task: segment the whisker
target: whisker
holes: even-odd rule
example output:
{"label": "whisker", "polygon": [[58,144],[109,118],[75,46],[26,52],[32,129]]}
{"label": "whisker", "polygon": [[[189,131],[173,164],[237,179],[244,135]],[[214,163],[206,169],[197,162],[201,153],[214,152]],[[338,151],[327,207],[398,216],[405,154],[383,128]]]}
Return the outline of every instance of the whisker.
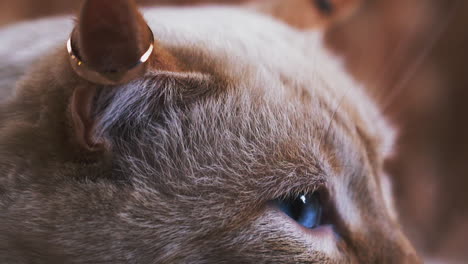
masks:
{"label": "whisker", "polygon": [[392,89],[389,89],[389,93],[386,97],[388,98],[387,102],[381,104],[381,108],[384,113],[391,107],[395,100],[403,91],[414,76],[420,68],[424,62],[429,56],[429,54],[434,48],[437,42],[441,39],[443,34],[448,28],[451,22],[458,7],[463,1],[459,0],[453,4],[445,18],[443,23],[434,23],[435,33],[425,42],[426,44],[419,54],[413,62],[413,63],[408,64],[407,68],[404,72],[401,79],[396,83]]}
{"label": "whisker", "polygon": [[325,131],[325,132],[320,139],[319,144],[319,148],[324,142],[324,141],[328,136],[330,132],[330,130],[334,120],[335,120],[336,115],[344,101],[348,93],[351,89],[349,87],[343,94],[338,101],[338,103],[330,118],[330,120]]}
{"label": "whisker", "polygon": [[[408,51],[408,47],[411,45],[413,37],[418,30],[418,22],[416,21],[412,25],[410,30],[406,33],[404,37],[400,39],[393,50],[390,55],[386,57],[390,59],[380,67],[376,68],[374,76],[369,83],[370,87],[374,93],[373,98],[379,103],[386,95],[386,89],[381,85],[385,79],[389,76],[393,76],[400,67],[397,67],[405,62],[405,56],[399,56]],[[380,73],[377,72],[380,70]]]}

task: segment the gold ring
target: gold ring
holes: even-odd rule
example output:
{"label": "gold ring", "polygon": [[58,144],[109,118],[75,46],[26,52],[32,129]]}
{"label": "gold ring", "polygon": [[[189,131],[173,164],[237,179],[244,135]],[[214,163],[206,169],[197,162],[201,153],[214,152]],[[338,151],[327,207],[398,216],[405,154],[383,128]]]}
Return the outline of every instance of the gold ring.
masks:
{"label": "gold ring", "polygon": [[77,74],[81,77],[89,81],[97,84],[108,85],[117,85],[127,83],[144,75],[147,71],[149,58],[153,52],[154,48],[154,37],[153,33],[149,27],[148,27],[151,37],[151,42],[149,47],[146,51],[135,64],[136,65],[126,70],[118,71],[110,71],[104,72],[98,71],[93,69],[84,62],[77,54],[73,49],[72,37],[70,37],[67,42],[67,49],[72,67]]}

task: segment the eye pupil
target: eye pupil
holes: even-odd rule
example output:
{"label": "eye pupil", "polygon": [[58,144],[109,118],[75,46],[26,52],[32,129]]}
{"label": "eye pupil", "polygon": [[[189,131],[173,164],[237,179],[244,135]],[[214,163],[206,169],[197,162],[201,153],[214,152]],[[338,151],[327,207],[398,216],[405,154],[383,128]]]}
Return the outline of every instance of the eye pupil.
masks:
{"label": "eye pupil", "polygon": [[302,194],[296,197],[288,199],[279,200],[277,201],[279,209],[289,216],[295,221],[305,227],[311,229],[315,228],[321,225],[322,208],[318,194],[316,193],[310,195],[306,194]]}
{"label": "eye pupil", "polygon": [[317,7],[319,9],[324,13],[328,15],[330,15],[333,11],[333,5],[330,0],[314,0],[315,4]]}

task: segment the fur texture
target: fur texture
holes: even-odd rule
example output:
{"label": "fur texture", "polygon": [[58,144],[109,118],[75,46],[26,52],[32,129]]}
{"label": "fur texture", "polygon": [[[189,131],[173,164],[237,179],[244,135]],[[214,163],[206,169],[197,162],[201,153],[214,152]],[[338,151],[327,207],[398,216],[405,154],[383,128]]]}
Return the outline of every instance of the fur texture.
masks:
{"label": "fur texture", "polygon": [[[160,44],[184,65],[185,71],[175,72],[154,70],[139,80],[116,87],[95,86],[81,79],[71,69],[63,46],[72,26],[67,17],[16,26],[0,31],[0,37],[9,39],[20,48],[31,52],[21,61],[11,62],[15,78],[32,61],[40,61],[18,84],[14,94],[0,107],[0,262],[5,263],[418,263],[417,257],[401,231],[384,188],[382,162],[391,149],[393,134],[374,105],[355,82],[345,73],[339,62],[322,47],[322,38],[320,32],[298,31],[274,19],[248,10],[206,7],[193,9],[147,9],[145,16]],[[330,225],[306,231],[269,203],[274,199],[322,189],[329,197]],[[86,152],[78,147],[69,113],[69,103],[74,89],[96,88],[92,114],[95,124],[92,136],[105,142],[106,149],[96,152]],[[33,50],[16,37],[33,33],[38,37]],[[2,77],[2,91],[8,91],[14,78],[6,79]],[[50,49],[59,46],[45,57],[40,45]],[[0,51],[0,58],[5,58],[10,49]]]}

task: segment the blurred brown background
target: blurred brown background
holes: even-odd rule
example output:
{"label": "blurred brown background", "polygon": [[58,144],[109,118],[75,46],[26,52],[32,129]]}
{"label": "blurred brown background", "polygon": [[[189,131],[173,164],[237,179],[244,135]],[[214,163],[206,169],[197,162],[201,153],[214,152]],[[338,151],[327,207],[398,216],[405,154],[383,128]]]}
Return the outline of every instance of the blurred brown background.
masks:
{"label": "blurred brown background", "polygon": [[[387,165],[394,178],[397,206],[406,231],[419,249],[432,257],[447,260],[468,261],[468,253],[464,239],[468,237],[468,11],[468,0],[365,0],[362,6],[349,18],[329,29],[327,40],[331,48],[343,56],[350,71],[369,88],[371,94],[381,105],[387,115],[400,132],[396,157]],[[72,12],[78,8],[80,1],[47,0],[0,0],[0,25],[38,17]],[[243,0],[140,0],[141,4],[190,4],[203,2],[234,3]]]}
{"label": "blurred brown background", "polygon": [[395,179],[394,189],[401,218],[407,232],[417,246],[428,254],[443,259],[455,259],[468,264],[468,252],[465,240],[468,236],[468,53],[468,0],[369,0],[349,21],[332,29],[329,35],[329,41],[336,51],[344,55],[350,70],[370,88],[371,92],[382,106],[395,125],[399,128],[400,136],[397,147],[397,156],[388,166]]}

